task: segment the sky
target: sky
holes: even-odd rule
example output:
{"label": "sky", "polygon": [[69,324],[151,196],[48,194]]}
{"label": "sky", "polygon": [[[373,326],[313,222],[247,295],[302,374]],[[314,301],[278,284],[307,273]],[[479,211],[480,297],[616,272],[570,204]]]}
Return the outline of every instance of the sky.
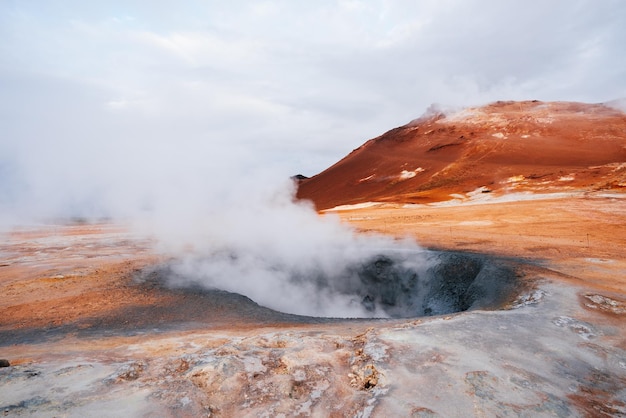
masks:
{"label": "sky", "polygon": [[116,215],[170,205],[177,200],[198,206],[219,200],[241,203],[243,195],[268,196],[267,190],[294,174],[314,175],[333,164],[367,140],[418,117],[433,103],[455,107],[484,104],[491,101],[532,99],[601,102],[626,97],[626,2],[619,0],[535,0],[311,1],[145,1],[1,0],[0,7],[0,211],[4,218],[66,214],[95,214]]}

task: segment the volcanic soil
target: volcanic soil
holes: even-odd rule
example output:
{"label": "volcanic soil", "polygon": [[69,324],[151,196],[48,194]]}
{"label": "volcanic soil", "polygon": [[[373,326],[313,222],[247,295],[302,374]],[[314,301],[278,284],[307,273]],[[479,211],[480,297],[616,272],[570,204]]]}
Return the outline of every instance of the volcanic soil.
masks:
{"label": "volcanic soil", "polygon": [[498,102],[482,107],[465,109],[447,115],[434,109],[404,126],[393,129],[369,141],[320,174],[300,182],[297,196],[314,202],[319,211],[342,205],[369,202],[416,203],[430,203],[465,197],[469,194],[490,193],[500,196],[516,192],[541,193],[576,191],[623,191],[626,186],[626,116],[621,110],[602,104],[527,101],[523,102]]}
{"label": "volcanic soil", "polygon": [[0,247],[0,357],[11,364],[0,369],[0,412],[7,416],[403,416],[429,417],[508,416],[626,416],[626,217],[626,114],[607,105],[528,102],[503,102],[446,115],[434,112],[368,142],[329,169],[300,183],[298,197],[312,200],[322,216],[336,216],[363,234],[376,233],[413,237],[426,248],[484,254],[506,261],[529,287],[503,310],[478,310],[425,318],[382,320],[325,320],[275,313],[241,296],[189,289],[166,289],[159,280],[157,268],[168,260],[152,250],[152,243],[123,226],[109,223],[53,224],[22,227],[4,234]]}

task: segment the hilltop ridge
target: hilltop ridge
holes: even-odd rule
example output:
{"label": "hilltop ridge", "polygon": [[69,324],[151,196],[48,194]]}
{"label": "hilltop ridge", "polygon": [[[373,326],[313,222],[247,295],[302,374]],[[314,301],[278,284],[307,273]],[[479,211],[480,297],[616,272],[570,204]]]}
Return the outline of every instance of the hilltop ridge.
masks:
{"label": "hilltop ridge", "polygon": [[472,107],[454,112],[445,112],[432,108],[421,117],[370,140],[324,171],[299,183],[298,198],[313,200],[318,210],[367,202],[428,203],[448,200],[473,193],[491,193],[498,195],[513,192],[550,193],[567,191],[626,190],[626,113],[609,105],[568,102],[545,102],[533,101],[501,101],[480,107]]}

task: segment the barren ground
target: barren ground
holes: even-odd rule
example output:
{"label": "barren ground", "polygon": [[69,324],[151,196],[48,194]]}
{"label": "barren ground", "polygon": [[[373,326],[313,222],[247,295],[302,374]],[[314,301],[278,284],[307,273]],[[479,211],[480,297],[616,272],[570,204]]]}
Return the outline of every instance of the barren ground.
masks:
{"label": "barren ground", "polygon": [[44,225],[24,227],[3,235],[0,244],[0,355],[12,366],[0,368],[0,412],[7,416],[215,416],[496,417],[626,417],[626,179],[626,114],[604,105],[528,102],[497,102],[451,115],[430,115],[374,138],[322,173],[300,183],[299,197],[313,200],[323,216],[338,216],[359,231],[413,237],[426,248],[487,254],[507,266],[526,286],[516,299],[499,310],[473,310],[455,314],[407,319],[321,319],[282,314],[259,306],[241,295],[164,287],[146,269],[167,260],[152,251],[151,243],[118,224]]}
{"label": "barren ground", "polygon": [[330,210],[325,212],[336,214],[346,221],[363,231],[376,231],[400,236],[406,234],[414,237],[426,247],[461,250],[519,257],[555,270],[563,274],[562,279],[610,291],[626,292],[626,263],[623,252],[626,245],[626,194],[589,193],[555,198],[550,195],[535,195],[532,199],[519,201],[493,201],[486,199],[462,203],[446,202],[430,205],[415,205],[381,204],[358,209]]}
{"label": "barren ground", "polygon": [[11,367],[0,369],[0,410],[7,416],[120,416],[264,416],[619,416],[626,413],[626,265],[622,252],[625,247],[626,201],[623,196],[586,195],[574,197],[478,204],[471,202],[434,206],[383,205],[332,211],[362,231],[375,230],[390,234],[415,236],[424,246],[510,256],[523,264],[519,272],[538,285],[535,291],[521,297],[515,309],[490,312],[475,311],[447,316],[405,320],[319,321],[277,317],[257,310],[240,312],[231,305],[192,292],[170,291],[136,279],[138,269],[161,261],[149,249],[149,243],[112,224],[27,227],[6,236],[1,247],[0,357],[10,361]]}

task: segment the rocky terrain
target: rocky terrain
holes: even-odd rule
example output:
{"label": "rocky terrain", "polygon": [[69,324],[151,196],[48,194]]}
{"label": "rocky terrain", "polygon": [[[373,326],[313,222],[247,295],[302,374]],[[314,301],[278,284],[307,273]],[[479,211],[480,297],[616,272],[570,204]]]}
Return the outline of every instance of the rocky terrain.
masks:
{"label": "rocky terrain", "polygon": [[0,368],[0,412],[6,416],[263,416],[566,417],[614,417],[626,415],[626,199],[626,115],[608,106],[569,103],[507,102],[446,114],[435,112],[367,142],[328,170],[300,182],[299,198],[313,200],[322,218],[338,218],[364,235],[374,233],[413,238],[428,249],[414,256],[438,258],[426,272],[395,274],[401,269],[381,258],[365,266],[359,277],[369,285],[364,301],[400,306],[388,289],[409,289],[413,280],[428,280],[428,298],[447,302],[461,312],[438,310],[422,300],[403,302],[420,308],[419,316],[378,319],[315,318],[282,313],[260,306],[247,297],[212,289],[167,286],[168,256],[155,251],[151,241],[127,226],[109,223],[27,225],[5,233],[0,245],[0,355],[10,366]]}

